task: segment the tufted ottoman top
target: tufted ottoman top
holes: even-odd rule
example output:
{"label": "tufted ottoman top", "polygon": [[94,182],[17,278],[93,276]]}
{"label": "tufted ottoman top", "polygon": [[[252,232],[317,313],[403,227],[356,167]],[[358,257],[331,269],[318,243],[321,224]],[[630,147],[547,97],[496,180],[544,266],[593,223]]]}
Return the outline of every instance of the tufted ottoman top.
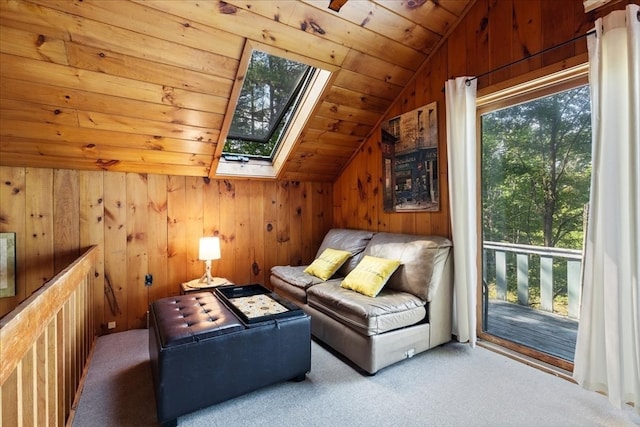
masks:
{"label": "tufted ottoman top", "polygon": [[210,292],[198,293],[165,298],[154,301],[151,305],[162,347],[169,347],[191,342],[245,329],[241,322]]}

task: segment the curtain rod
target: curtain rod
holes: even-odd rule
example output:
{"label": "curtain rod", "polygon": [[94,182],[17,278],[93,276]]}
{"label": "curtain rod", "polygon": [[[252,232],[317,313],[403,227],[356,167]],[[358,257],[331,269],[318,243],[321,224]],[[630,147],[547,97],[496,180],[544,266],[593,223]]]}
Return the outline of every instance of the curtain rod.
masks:
{"label": "curtain rod", "polygon": [[467,87],[471,81],[476,80],[480,78],[516,64],[521,62],[543,54],[555,49],[559,48],[576,41],[589,36],[589,35],[596,34],[596,30],[592,30],[582,35],[578,36],[554,46],[549,47],[531,55],[501,66],[480,74],[474,77],[470,78],[466,80]]}

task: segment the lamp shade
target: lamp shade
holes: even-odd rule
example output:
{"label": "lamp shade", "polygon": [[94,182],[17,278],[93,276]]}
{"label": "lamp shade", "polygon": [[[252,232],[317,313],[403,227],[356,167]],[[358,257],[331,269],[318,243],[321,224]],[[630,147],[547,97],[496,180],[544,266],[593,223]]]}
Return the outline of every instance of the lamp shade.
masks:
{"label": "lamp shade", "polygon": [[201,237],[199,244],[199,260],[213,260],[221,258],[220,241],[218,237]]}

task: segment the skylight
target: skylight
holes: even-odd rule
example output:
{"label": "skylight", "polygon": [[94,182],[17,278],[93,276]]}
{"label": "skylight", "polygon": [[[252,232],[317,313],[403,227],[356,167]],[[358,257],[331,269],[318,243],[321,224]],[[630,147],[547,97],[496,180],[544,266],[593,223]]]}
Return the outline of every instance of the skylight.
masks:
{"label": "skylight", "polygon": [[253,49],[248,68],[243,80],[242,86],[222,154],[227,161],[246,161],[256,159],[272,161],[277,149],[314,74],[315,69],[308,65],[292,60],[273,55]]}
{"label": "skylight", "polygon": [[246,42],[221,129],[210,176],[223,177],[276,178],[282,175],[292,150],[299,144],[304,128],[320,105],[335,76],[336,66],[253,41]]}

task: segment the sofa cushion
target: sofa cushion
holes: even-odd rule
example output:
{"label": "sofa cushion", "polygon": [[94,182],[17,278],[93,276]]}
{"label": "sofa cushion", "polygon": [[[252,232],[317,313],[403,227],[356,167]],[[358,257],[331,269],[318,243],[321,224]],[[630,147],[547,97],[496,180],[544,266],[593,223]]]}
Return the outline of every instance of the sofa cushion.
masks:
{"label": "sofa cushion", "polygon": [[271,270],[271,274],[298,288],[305,289],[313,285],[324,282],[323,280],[313,275],[303,272],[308,266],[274,266]]}
{"label": "sofa cushion", "polygon": [[371,256],[364,256],[358,265],[344,279],[341,284],[341,287],[355,291],[370,297],[376,297],[393,273],[401,263],[396,260],[391,260],[379,258]]}
{"label": "sofa cushion", "polygon": [[304,269],[304,272],[315,276],[323,280],[329,280],[334,274],[347,260],[351,255],[350,251],[339,250],[331,248],[326,248],[319,257],[314,260],[308,267]]}
{"label": "sofa cushion", "polygon": [[409,293],[383,289],[375,299],[350,290],[342,288],[339,281],[335,280],[310,287],[307,291],[307,300],[309,305],[344,324],[365,336],[370,336],[416,324],[424,319],[426,314],[425,302]]}
{"label": "sofa cushion", "polygon": [[348,251],[352,254],[351,258],[346,261],[338,271],[337,275],[343,277],[355,268],[362,257],[362,254],[374,234],[373,232],[353,229],[340,229],[336,228],[329,231],[323,240],[316,254],[317,259],[325,249],[330,248]]}
{"label": "sofa cushion", "polygon": [[363,256],[369,255],[382,258],[397,259],[401,261],[401,265],[391,277],[384,289],[391,289],[410,293],[426,301],[431,301],[436,292],[445,267],[446,261],[450,254],[452,244],[450,240],[439,236],[422,236],[381,232],[374,235],[364,252]]}

